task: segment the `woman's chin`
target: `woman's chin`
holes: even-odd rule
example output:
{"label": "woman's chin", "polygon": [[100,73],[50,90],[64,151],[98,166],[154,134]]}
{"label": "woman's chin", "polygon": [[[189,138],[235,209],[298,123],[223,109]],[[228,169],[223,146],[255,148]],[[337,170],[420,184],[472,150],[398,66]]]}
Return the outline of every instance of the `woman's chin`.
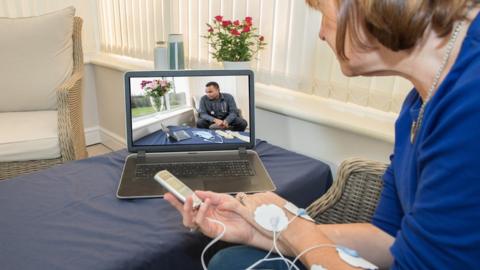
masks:
{"label": "woman's chin", "polygon": [[353,77],[361,75],[353,69],[347,65],[343,64],[340,65],[340,66],[343,74],[348,77]]}
{"label": "woman's chin", "polygon": [[365,66],[352,66],[345,63],[341,63],[340,67],[343,74],[348,77],[367,76],[367,77],[372,76],[378,76],[393,75],[389,73],[387,75],[387,71],[384,71],[376,69],[369,68]]}

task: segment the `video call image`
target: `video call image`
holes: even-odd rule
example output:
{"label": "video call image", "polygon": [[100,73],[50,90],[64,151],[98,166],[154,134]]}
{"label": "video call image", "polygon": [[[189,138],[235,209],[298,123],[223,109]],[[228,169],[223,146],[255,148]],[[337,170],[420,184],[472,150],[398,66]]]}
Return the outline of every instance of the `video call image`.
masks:
{"label": "video call image", "polygon": [[203,76],[181,77],[142,77],[130,78],[132,129],[132,137],[133,145],[139,146],[186,144],[192,145],[199,144],[211,144],[246,143],[250,142],[249,123],[249,101],[248,76]]}

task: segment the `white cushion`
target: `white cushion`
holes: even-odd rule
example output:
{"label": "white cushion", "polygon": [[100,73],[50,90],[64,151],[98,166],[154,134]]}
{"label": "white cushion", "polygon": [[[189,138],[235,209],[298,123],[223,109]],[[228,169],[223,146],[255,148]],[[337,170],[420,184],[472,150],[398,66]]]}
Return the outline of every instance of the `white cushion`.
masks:
{"label": "white cushion", "polygon": [[56,110],[56,100],[55,89],[71,76],[73,68],[73,43],[72,39],[74,15],[75,10],[72,6],[62,10],[35,17],[15,18],[0,18],[0,112],[15,111],[44,110]]}
{"label": "white cushion", "polygon": [[60,156],[60,147],[57,132],[57,111],[36,111],[32,112],[22,112],[0,113],[0,162],[33,160],[58,158]]}

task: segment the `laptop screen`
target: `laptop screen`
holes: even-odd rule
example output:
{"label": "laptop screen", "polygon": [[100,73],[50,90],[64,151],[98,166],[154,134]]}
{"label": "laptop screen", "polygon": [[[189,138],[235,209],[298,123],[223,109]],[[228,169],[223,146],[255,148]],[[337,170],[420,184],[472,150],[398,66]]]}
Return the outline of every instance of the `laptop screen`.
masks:
{"label": "laptop screen", "polygon": [[229,149],[236,149],[240,147],[251,148],[254,140],[253,111],[253,75],[252,71],[211,70],[207,71],[198,70],[194,71],[171,71],[129,72],[125,75],[127,119],[127,139],[130,151],[143,150],[151,152]]}

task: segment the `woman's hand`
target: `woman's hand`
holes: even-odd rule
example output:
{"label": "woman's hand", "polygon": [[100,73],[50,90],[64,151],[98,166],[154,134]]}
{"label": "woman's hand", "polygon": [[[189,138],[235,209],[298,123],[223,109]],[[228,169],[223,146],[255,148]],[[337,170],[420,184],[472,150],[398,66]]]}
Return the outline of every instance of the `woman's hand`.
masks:
{"label": "woman's hand", "polygon": [[[273,204],[279,207],[283,210],[285,205],[287,201],[276,194],[272,192],[265,192],[248,195],[242,193],[238,193],[237,198],[244,207],[236,211],[253,226],[266,237],[272,239],[273,233],[265,229],[256,222],[254,218],[256,209],[262,205],[266,205]],[[295,217],[288,212],[284,211],[290,221]]]}
{"label": "woman's hand", "polygon": [[258,207],[264,204],[274,204],[278,206],[283,209],[285,204],[287,203],[287,201],[278,195],[272,192],[261,192],[263,193],[258,193],[250,195],[248,195],[241,193],[237,194],[238,199],[239,198],[243,205],[245,205],[252,213],[252,217],[257,207]]}
{"label": "woman's hand", "polygon": [[170,193],[165,194],[164,199],[166,200],[180,212],[183,218],[183,225],[189,228],[196,228],[200,229],[202,233],[211,238],[217,237],[223,230],[222,226],[209,220],[209,218],[220,221],[226,226],[227,230],[222,240],[229,242],[242,244],[255,245],[253,242],[256,234],[258,234],[254,227],[235,211],[243,207],[240,202],[230,195],[201,191],[197,191],[196,194],[203,202],[198,210],[193,209],[193,202],[191,197],[187,198],[185,204],[182,204],[175,196]]}

